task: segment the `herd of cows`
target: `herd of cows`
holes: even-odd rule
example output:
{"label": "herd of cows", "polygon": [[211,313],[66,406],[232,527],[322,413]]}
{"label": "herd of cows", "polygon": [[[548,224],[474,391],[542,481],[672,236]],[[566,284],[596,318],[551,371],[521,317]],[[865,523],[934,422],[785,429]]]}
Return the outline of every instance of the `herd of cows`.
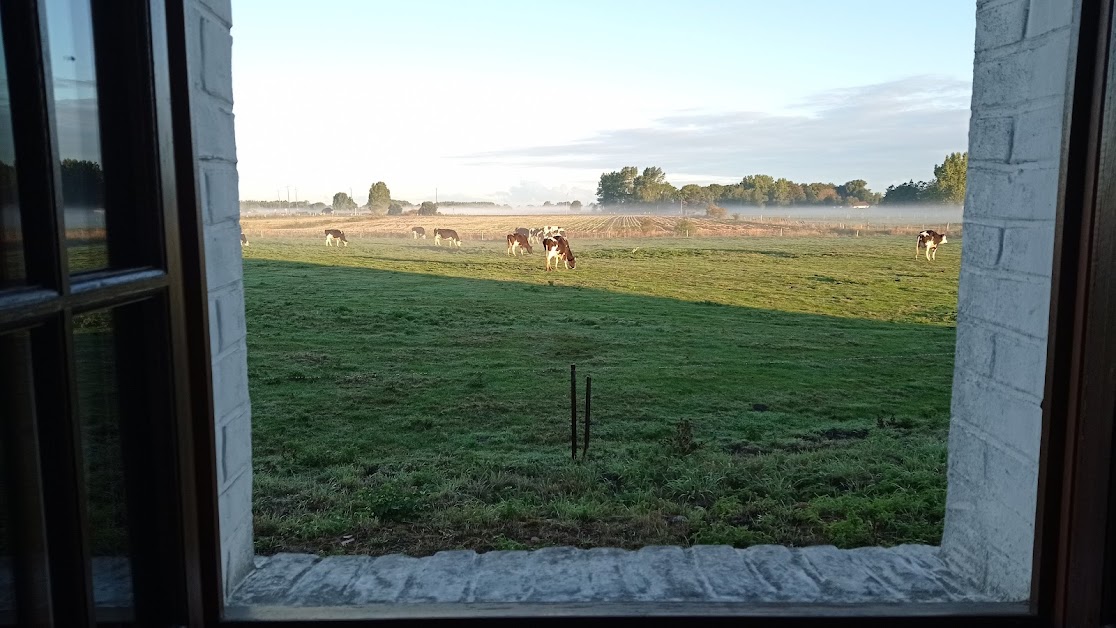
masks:
{"label": "herd of cows", "polygon": [[[506,237],[508,247],[507,254],[516,257],[521,250],[528,254],[533,252],[531,244],[541,245],[546,255],[546,271],[557,269],[561,263],[568,269],[576,269],[575,258],[563,228],[558,226],[547,226],[539,228],[530,228],[520,227]],[[925,255],[928,261],[935,260],[938,246],[948,242],[946,234],[930,230],[923,230],[917,235],[915,259],[925,248]],[[433,232],[434,244],[439,247],[443,239],[453,246],[461,247],[461,240],[455,229],[435,228]],[[325,229],[325,246],[347,246],[348,242],[344,232],[338,229]],[[426,239],[426,229],[416,225],[411,231],[414,239]],[[241,246],[248,246],[249,242],[246,235],[241,232]]]}

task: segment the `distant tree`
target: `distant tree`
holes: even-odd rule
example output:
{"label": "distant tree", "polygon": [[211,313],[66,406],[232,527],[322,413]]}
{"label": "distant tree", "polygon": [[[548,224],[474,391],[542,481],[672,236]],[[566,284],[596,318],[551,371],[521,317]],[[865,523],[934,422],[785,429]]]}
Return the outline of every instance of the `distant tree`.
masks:
{"label": "distant tree", "polygon": [[428,201],[423,201],[419,209],[418,214],[425,216],[432,216],[438,214],[438,205],[432,202]]}
{"label": "distant tree", "polygon": [[[714,202],[712,191],[695,184],[689,184],[682,187],[679,191],[679,196],[683,203],[690,205],[695,205],[699,206],[704,203],[710,203]],[[716,186],[721,189],[724,186]]]}
{"label": "distant tree", "polygon": [[583,206],[580,200],[575,200],[570,203],[569,207],[572,212],[577,212],[581,211]]}
{"label": "distant tree", "polygon": [[962,153],[956,152],[947,155],[943,163],[934,167],[935,180],[933,184],[937,195],[941,202],[957,205],[963,204],[966,190],[967,163],[968,159],[967,152]]}
{"label": "distant tree", "polygon": [[366,207],[370,209],[373,214],[382,215],[386,213],[390,206],[391,200],[390,191],[384,182],[378,181],[369,188],[368,197]]}
{"label": "distant tree", "polygon": [[103,207],[104,189],[103,172],[99,163],[87,160],[64,159],[61,163],[61,174],[62,200],[68,206],[95,207]]}
{"label": "distant tree", "polygon": [[634,181],[638,175],[638,169],[629,166],[617,171],[602,174],[600,180],[597,191],[598,205],[617,205],[627,203],[633,200]]}
{"label": "distant tree", "polygon": [[916,182],[912,180],[908,182],[898,185],[892,185],[888,187],[881,201],[881,204],[895,205],[900,204],[911,204],[923,202],[932,202],[928,197],[929,189],[932,184],[924,181]]}
{"label": "distant tree", "polygon": [[545,201],[543,204],[544,207],[547,207],[552,205],[552,202],[550,201]]}
{"label": "distant tree", "polygon": [[330,207],[325,207],[320,210],[321,214],[325,215],[329,215],[333,213],[333,209]]}
{"label": "distant tree", "polygon": [[400,203],[392,201],[389,205],[387,211],[387,215],[403,215],[403,207]]}
{"label": "distant tree", "polygon": [[357,208],[356,202],[347,194],[343,192],[338,192],[333,196],[332,203],[332,207],[336,210],[340,211],[353,210]]}
{"label": "distant tree", "polygon": [[722,219],[726,217],[728,211],[723,207],[721,207],[712,203],[709,203],[706,208],[706,216],[717,219]]}

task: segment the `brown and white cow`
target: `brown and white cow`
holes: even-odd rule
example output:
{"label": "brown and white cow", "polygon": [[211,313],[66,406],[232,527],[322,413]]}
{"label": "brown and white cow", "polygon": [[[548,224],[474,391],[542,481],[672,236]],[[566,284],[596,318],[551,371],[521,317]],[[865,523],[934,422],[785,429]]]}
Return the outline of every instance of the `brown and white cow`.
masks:
{"label": "brown and white cow", "polygon": [[532,249],[527,236],[519,233],[507,234],[508,251],[507,252],[508,255],[517,255],[519,249],[523,249],[528,254],[532,253]]}
{"label": "brown and white cow", "polygon": [[328,229],[323,231],[326,235],[325,243],[327,247],[330,246],[342,246],[342,242],[347,247],[348,242],[343,231],[338,229]]}
{"label": "brown and white cow", "polygon": [[418,238],[426,239],[426,233],[424,228],[416,226],[412,228],[413,239],[420,239]]}
{"label": "brown and white cow", "polygon": [[241,232],[241,245],[244,246],[249,246],[249,242],[247,237],[245,233]]}
{"label": "brown and white cow", "polygon": [[546,256],[546,270],[550,272],[552,259],[555,270],[559,267],[559,262],[564,262],[567,269],[575,269],[576,265],[574,255],[570,247],[567,239],[563,236],[546,237],[543,241],[543,245]]}
{"label": "brown and white cow", "polygon": [[434,231],[434,242],[436,246],[440,246],[440,242],[444,239],[449,241],[451,245],[456,244],[459,248],[461,245],[461,241],[456,231],[451,229],[440,229],[436,228]]}
{"label": "brown and white cow", "polygon": [[916,250],[915,259],[919,256],[921,248],[925,247],[925,255],[928,261],[936,258],[936,250],[940,244],[949,243],[946,234],[940,234],[932,230],[924,230],[918,234],[916,242]]}
{"label": "brown and white cow", "polygon": [[545,226],[542,228],[541,237],[544,239],[550,237],[560,236],[565,237],[566,235],[565,229],[559,226]]}

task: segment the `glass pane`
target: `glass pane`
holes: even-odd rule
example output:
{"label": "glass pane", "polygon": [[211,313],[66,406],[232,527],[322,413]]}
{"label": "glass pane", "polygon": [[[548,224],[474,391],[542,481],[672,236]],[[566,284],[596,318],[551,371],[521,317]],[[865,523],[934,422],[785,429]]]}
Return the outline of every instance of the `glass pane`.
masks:
{"label": "glass pane", "polygon": [[8,76],[5,54],[2,39],[0,39],[0,289],[22,283],[25,277],[15,166],[15,156]]}
{"label": "glass pane", "polygon": [[55,103],[56,131],[61,167],[62,201],[64,205],[70,272],[79,272],[100,269],[108,265],[103,194],[102,158],[90,0],[50,0],[46,3],[49,54]]}
{"label": "glass pane", "polygon": [[111,311],[96,311],[74,317],[74,343],[79,413],[86,487],[95,602],[97,606],[112,607],[130,606],[132,594],[128,529],[117,373],[117,358],[115,348],[115,329]]}

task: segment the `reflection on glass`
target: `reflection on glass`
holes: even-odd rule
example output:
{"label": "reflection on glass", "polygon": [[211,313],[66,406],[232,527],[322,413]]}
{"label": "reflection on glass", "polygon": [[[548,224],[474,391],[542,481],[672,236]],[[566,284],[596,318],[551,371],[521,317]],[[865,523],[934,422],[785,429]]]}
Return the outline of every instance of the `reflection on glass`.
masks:
{"label": "reflection on glass", "polygon": [[132,596],[125,487],[117,379],[117,361],[114,342],[115,332],[111,310],[83,314],[74,318],[74,343],[78,400],[90,535],[95,605],[103,607],[130,607]]}
{"label": "reflection on glass", "polygon": [[91,11],[89,0],[50,0],[46,3],[49,54],[55,104],[56,132],[61,164],[61,183],[70,271],[79,272],[104,268],[108,265],[107,246],[105,238],[104,191]]}
{"label": "reflection on glass", "polygon": [[15,166],[15,155],[7,67],[1,33],[0,35],[0,289],[23,283],[25,276]]}

